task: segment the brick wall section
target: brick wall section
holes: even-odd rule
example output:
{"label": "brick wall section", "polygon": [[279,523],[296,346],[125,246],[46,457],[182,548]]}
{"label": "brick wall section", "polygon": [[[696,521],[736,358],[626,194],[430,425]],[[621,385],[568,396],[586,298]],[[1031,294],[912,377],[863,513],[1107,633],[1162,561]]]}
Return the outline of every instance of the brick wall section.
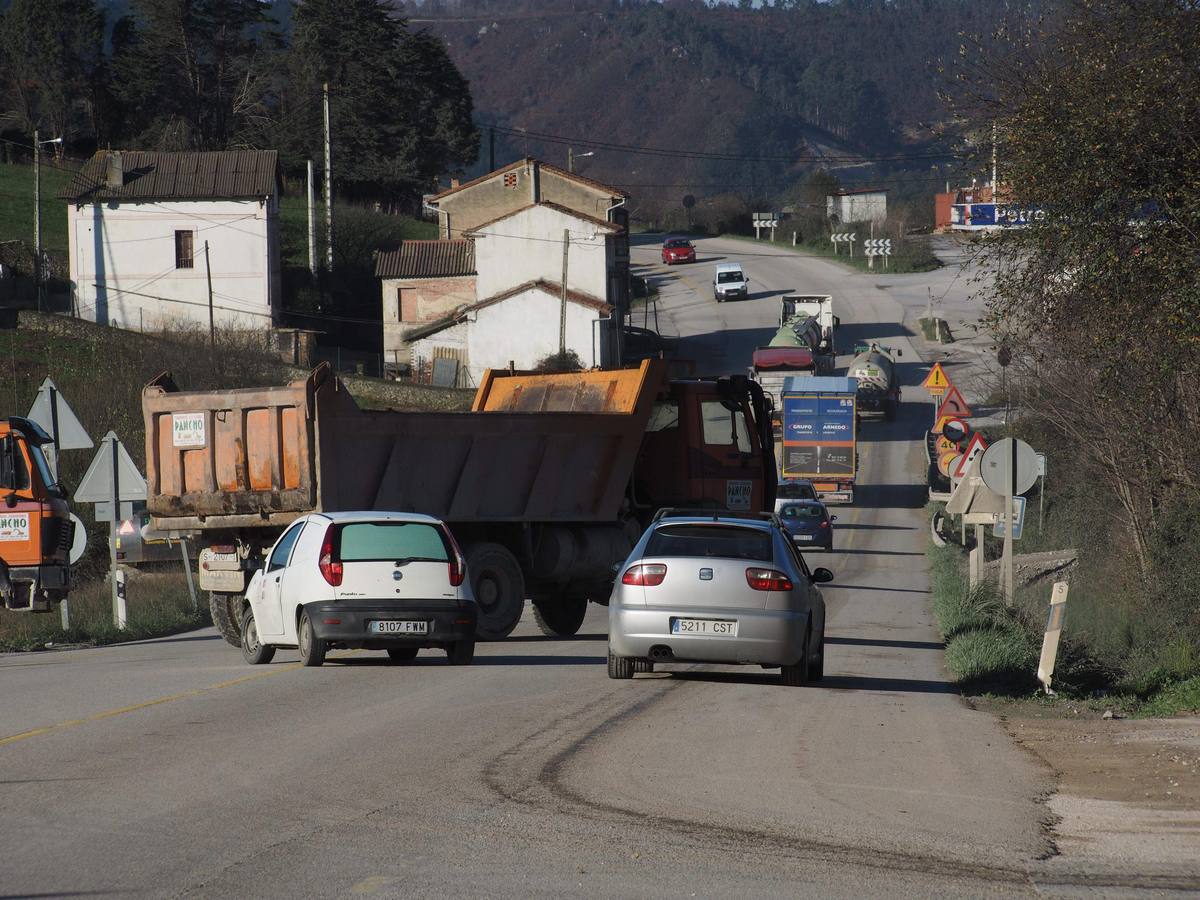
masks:
{"label": "brick wall section", "polygon": [[[409,363],[409,350],[402,334],[419,324],[431,322],[444,317],[456,309],[476,302],[476,276],[458,276],[443,278],[417,279],[386,279],[381,281],[384,361],[403,365]],[[404,319],[400,317],[398,290],[404,290]]]}

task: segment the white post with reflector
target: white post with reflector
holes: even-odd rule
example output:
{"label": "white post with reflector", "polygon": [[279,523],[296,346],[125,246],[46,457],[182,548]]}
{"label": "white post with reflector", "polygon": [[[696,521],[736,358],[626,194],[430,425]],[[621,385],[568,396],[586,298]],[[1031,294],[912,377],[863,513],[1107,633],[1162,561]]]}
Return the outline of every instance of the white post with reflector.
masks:
{"label": "white post with reflector", "polygon": [[1054,695],[1051,683],[1065,615],[1065,605],[1068,593],[1068,582],[1056,582],[1053,587],[1048,616],[1037,674],[1038,679],[1047,695]]}

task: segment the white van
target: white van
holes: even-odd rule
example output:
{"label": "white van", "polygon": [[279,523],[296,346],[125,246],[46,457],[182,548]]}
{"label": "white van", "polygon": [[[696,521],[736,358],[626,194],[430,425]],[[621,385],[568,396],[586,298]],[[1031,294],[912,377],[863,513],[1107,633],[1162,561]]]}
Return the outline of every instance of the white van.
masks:
{"label": "white van", "polygon": [[718,303],[734,299],[746,299],[748,295],[748,279],[745,275],[740,264],[736,263],[718,265],[714,276],[713,285],[714,297]]}

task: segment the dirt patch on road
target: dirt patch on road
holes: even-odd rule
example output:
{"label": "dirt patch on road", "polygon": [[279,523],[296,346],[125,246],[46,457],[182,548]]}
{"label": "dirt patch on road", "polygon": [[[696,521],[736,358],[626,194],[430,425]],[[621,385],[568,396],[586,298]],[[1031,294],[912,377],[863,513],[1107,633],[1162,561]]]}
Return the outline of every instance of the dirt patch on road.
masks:
{"label": "dirt patch on road", "polygon": [[1046,802],[1055,820],[1051,836],[1064,861],[1119,862],[1198,868],[1200,857],[1200,718],[1138,720],[1101,718],[1101,714],[1082,708],[1064,717],[1061,710],[1015,710],[1008,704],[988,704],[1017,743],[1045,762],[1057,774],[1057,789]]}

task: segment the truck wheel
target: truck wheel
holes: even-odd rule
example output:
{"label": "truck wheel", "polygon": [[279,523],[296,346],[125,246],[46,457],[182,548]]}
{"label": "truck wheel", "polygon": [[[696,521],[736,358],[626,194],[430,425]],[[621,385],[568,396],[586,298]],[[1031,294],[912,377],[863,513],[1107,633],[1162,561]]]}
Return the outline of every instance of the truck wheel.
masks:
{"label": "truck wheel", "polygon": [[234,607],[240,608],[242,598],[238,595],[219,592],[211,592],[209,601],[211,617],[214,625],[222,636],[230,645],[241,648],[242,644],[240,623]]}
{"label": "truck wheel", "polygon": [[569,637],[578,633],[587,611],[588,598],[569,597],[556,600],[534,600],[533,605],[535,620],[543,635]]}
{"label": "truck wheel", "polygon": [[301,663],[307,667],[319,667],[324,663],[327,647],[326,642],[315,635],[308,615],[305,611],[301,616],[298,631],[298,649]]}
{"label": "truck wheel", "polygon": [[243,656],[250,665],[260,665],[269,663],[275,655],[276,649],[271,646],[266,646],[261,643],[257,630],[252,609],[246,609],[242,614],[241,645]]}
{"label": "truck wheel", "polygon": [[471,546],[467,551],[467,566],[478,611],[477,636],[480,640],[500,640],[508,636],[520,620],[524,605],[525,585],[520,565],[508,549],[498,543],[482,542]]}

